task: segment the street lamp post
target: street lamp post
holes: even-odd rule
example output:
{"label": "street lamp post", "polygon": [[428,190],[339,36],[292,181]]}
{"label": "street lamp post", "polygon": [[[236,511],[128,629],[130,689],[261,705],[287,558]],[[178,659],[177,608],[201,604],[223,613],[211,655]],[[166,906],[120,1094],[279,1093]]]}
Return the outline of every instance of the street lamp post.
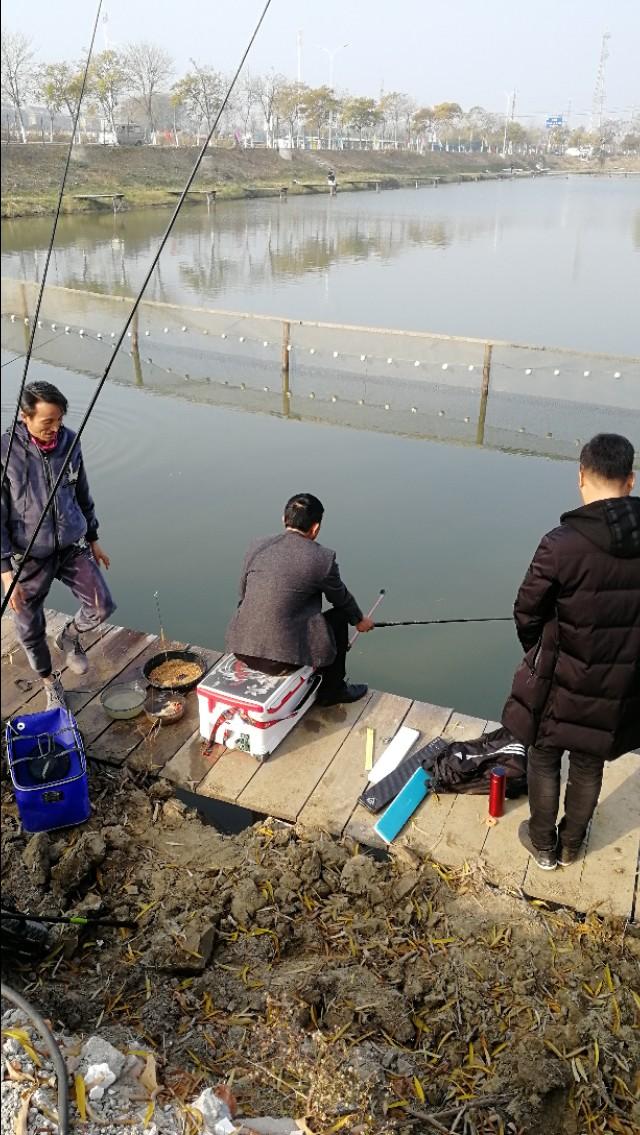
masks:
{"label": "street lamp post", "polygon": [[[327,55],[329,60],[329,88],[333,91],[334,63],[334,59],[341,51],[350,46],[348,42],[333,49],[329,49],[321,45],[318,45],[319,49]],[[332,116],[330,112],[329,121],[328,148],[332,149]]]}

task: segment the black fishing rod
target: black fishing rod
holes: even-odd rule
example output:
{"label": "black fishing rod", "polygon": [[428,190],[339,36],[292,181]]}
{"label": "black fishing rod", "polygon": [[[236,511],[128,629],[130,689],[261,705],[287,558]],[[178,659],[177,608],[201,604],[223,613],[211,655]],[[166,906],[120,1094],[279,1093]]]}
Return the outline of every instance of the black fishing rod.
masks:
{"label": "black fishing rod", "polygon": [[267,0],[249,41],[230,83],[212,126],[204,141],[193,168],[181,193],[172,215],[119,336],[113,346],[112,355],[101,377],[47,500],[37,524],[2,603],[0,614],[4,614],[50,508],[80,440],[90,416],[107,379],[118,351],[122,344],[176,221],[179,213],[196,176],[211,140],[229,100],[245,62],[273,0]]}
{"label": "black fishing rod", "polygon": [[512,616],[506,617],[465,618],[459,619],[440,619],[375,622],[375,628],[383,628],[401,626],[416,626],[457,624],[495,622],[504,621],[512,622]]}
{"label": "black fishing rod", "polygon": [[89,48],[74,116],[70,140],[56,207],[53,224],[34,313],[32,319],[30,335],[14,416],[11,427],[8,446],[0,484],[4,487],[6,477],[21,405],[21,401],[32,353],[41,305],[63,200],[81,108],[87,81],[103,0],[99,0]]}
{"label": "black fishing rod", "polygon": [[15,911],[2,909],[0,915],[1,919],[47,924],[67,924],[83,926],[101,926],[130,929],[137,929],[137,923],[133,921],[111,919],[106,917],[88,915],[79,915],[59,916],[51,915],[27,914]]}

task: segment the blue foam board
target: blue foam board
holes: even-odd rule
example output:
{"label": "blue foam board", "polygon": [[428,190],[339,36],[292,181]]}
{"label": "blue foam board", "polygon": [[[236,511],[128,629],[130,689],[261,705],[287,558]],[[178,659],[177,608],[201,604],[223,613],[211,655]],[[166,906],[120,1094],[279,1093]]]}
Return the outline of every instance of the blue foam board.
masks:
{"label": "blue foam board", "polygon": [[413,813],[428,793],[430,775],[420,766],[385,811],[374,827],[374,831],[385,843],[390,844],[407,822]]}

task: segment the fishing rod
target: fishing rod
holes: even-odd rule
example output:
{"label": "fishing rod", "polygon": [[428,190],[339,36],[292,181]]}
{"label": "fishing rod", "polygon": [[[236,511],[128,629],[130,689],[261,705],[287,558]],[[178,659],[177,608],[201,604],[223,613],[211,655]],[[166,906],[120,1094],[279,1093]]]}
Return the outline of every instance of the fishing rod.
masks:
{"label": "fishing rod", "polygon": [[37,922],[45,924],[69,924],[83,926],[103,926],[130,929],[137,929],[137,923],[133,921],[119,920],[90,915],[48,916],[36,914],[28,914],[2,909],[0,915],[1,919],[13,920],[21,922]]}
{"label": "fishing rod", "polygon": [[442,619],[420,620],[393,621],[379,622],[374,623],[376,628],[383,628],[401,626],[462,624],[467,623],[483,623],[487,622],[512,621],[512,616],[506,617],[465,618],[459,619]]}
{"label": "fishing rod", "polygon": [[181,193],[169,222],[118,338],[114,342],[111,357],[100,379],[46,502],[30,540],[2,602],[0,616],[4,614],[50,508],[75,452],[90,416],[112,368],[116,356],[122,344],[176,221],[180,211],[207,151],[210,142],[237,82],[238,78],[273,0],[266,0],[265,4],[250,39],[228,87],[212,126],[204,141],[192,170]]}
{"label": "fishing rod", "polygon": [[32,318],[30,334],[14,417],[12,423],[6,457],[2,472],[0,486],[4,487],[21,406],[21,402],[33,349],[36,332],[38,328],[38,320],[61,209],[82,103],[88,78],[89,71],[103,0],[98,0],[98,4],[93,29],[72,126],[71,134],[51,233],[34,313]]}
{"label": "fishing rod", "polygon": [[[386,588],[381,588],[379,594],[379,595],[367,614],[366,618],[370,618],[384,599],[386,592]],[[361,632],[356,630],[349,641],[347,650],[350,650]]]}

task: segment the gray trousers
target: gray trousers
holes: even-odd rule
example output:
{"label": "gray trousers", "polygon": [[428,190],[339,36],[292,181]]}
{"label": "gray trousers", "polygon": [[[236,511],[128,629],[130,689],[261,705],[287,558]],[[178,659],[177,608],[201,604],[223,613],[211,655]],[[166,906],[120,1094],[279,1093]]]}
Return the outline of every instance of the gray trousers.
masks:
{"label": "gray trousers", "polygon": [[33,670],[43,677],[48,677],[52,671],[51,655],[46,637],[46,625],[44,606],[52,584],[57,579],[70,589],[82,605],[72,621],[78,634],[93,630],[115,610],[115,604],[102,574],[84,540],[42,560],[29,559],[25,562],[19,581],[25,600],[22,609],[14,613],[17,634]]}

